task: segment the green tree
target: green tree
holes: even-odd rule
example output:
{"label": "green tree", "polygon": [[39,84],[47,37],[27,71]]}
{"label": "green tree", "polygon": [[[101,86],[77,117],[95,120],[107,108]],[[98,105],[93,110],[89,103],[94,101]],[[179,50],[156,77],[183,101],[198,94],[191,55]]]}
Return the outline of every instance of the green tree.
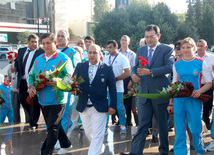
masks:
{"label": "green tree", "polygon": [[196,0],[196,2],[194,6],[196,19],[196,23],[198,30],[197,28],[199,35],[200,33],[200,28],[202,23],[201,22],[201,21],[203,17],[202,14],[203,16],[203,5],[201,0]]}
{"label": "green tree", "polygon": [[171,13],[170,9],[169,8],[166,4],[162,3],[159,3],[153,8],[152,13],[152,19],[154,20],[151,22],[159,26],[161,31],[162,36],[160,41],[164,43],[168,43],[169,44],[173,42],[175,37],[177,36],[178,22],[178,18],[175,14]]}
{"label": "green tree", "polygon": [[190,4],[192,3],[189,3],[188,8],[188,10],[186,16],[186,21],[181,25],[183,26],[187,29],[185,31],[182,27],[181,30],[184,30],[184,33],[183,34],[187,35],[183,37],[190,37],[194,39],[194,40],[198,40],[199,38],[198,30],[197,28],[196,15],[195,8]]}
{"label": "green tree", "polygon": [[144,30],[147,25],[152,24],[156,24],[160,27],[162,36],[161,42],[167,43],[171,43],[175,41],[175,36],[177,36],[177,29],[178,25],[177,16],[171,12],[165,4],[161,3],[157,4],[153,9],[146,1],[134,1],[125,9],[118,9],[111,12],[105,14],[96,27],[94,32],[96,37],[96,43],[104,47],[106,43],[109,39],[114,39],[119,43],[122,35],[128,35],[131,39],[130,49],[136,51],[139,46],[140,39],[144,37]]}
{"label": "green tree", "polygon": [[203,18],[201,22],[202,23],[201,28],[201,34],[200,32],[201,36],[199,36],[207,41],[209,46],[213,45],[214,43],[214,30],[213,32],[214,24],[214,8],[212,8],[212,7],[209,3],[205,3],[204,8]]}
{"label": "green tree", "polygon": [[18,41],[22,44],[27,44],[27,39],[30,34],[32,34],[32,33],[28,31],[23,31],[25,32],[19,32],[17,36]]}
{"label": "green tree", "polygon": [[107,0],[94,0],[94,6],[95,4],[94,9],[94,18],[93,16],[94,20],[94,21],[99,22],[99,21],[105,13],[109,11],[109,6]]}

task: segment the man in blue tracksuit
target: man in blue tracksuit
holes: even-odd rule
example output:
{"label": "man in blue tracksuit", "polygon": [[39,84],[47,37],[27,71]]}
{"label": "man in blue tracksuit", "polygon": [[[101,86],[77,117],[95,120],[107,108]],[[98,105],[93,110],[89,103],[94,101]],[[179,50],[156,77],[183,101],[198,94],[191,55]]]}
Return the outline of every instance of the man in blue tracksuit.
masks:
{"label": "man in blue tracksuit", "polygon": [[11,99],[11,84],[8,80],[7,82],[7,75],[5,75],[4,78],[4,83],[0,85],[0,92],[1,96],[4,100],[5,101],[0,109],[0,122],[2,123],[4,122],[6,117],[8,117],[9,122],[12,123],[14,122],[13,119],[14,116],[13,111]]}
{"label": "man in blue tracksuit", "polygon": [[[52,154],[55,145],[58,138],[62,148],[66,148],[66,151],[72,148],[71,142],[66,135],[61,125],[61,122],[67,100],[67,93],[66,93],[55,88],[55,82],[48,81],[44,82],[45,86],[42,90],[38,91],[38,99],[39,103],[42,107],[42,111],[46,124],[48,132],[46,139],[41,149],[41,155],[45,155]],[[29,88],[28,89],[30,97],[34,97],[36,95],[34,86],[33,85],[37,75],[42,71],[43,72],[52,70],[53,71],[63,65],[67,60],[67,63],[65,67],[58,77],[63,78],[67,74],[73,74],[73,68],[71,60],[64,53],[60,52],[56,49],[55,42],[55,38],[54,34],[48,33],[44,33],[41,38],[43,47],[45,51],[45,54],[41,55],[35,60],[34,65],[28,79]]]}
{"label": "man in blue tracksuit", "polygon": [[[72,62],[73,67],[74,69],[77,64],[77,63],[81,62],[80,56],[79,53],[72,48],[68,46],[69,37],[69,33],[65,30],[60,30],[57,34],[57,49],[65,54],[70,58]],[[65,111],[64,113],[61,124],[65,132],[67,132],[67,129],[71,127],[73,123],[72,124],[71,118],[70,120],[72,110],[71,107],[73,106],[71,106],[74,101],[74,99],[75,97],[69,93],[68,94],[68,103],[67,101]]]}

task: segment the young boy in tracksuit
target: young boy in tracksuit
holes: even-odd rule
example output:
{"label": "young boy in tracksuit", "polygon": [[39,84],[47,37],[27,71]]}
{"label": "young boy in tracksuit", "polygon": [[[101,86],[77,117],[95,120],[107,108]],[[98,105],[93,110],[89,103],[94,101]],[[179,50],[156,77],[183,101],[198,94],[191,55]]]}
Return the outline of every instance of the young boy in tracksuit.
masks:
{"label": "young boy in tracksuit", "polygon": [[4,122],[6,117],[8,117],[9,122],[12,123],[13,123],[13,117],[14,117],[12,105],[11,98],[11,84],[8,80],[7,82],[7,75],[5,75],[4,78],[4,83],[0,85],[0,93],[4,100],[5,101],[1,107],[0,112],[0,122]]}

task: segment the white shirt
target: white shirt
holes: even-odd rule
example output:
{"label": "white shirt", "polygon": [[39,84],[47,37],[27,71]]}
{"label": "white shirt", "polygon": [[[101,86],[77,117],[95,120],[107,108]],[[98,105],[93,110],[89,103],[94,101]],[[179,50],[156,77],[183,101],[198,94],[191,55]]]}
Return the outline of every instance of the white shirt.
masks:
{"label": "white shirt", "polygon": [[34,51],[33,49],[32,52],[29,48],[28,46],[23,57],[23,60],[22,65],[24,62],[24,60],[28,52],[29,49],[31,52],[29,54],[26,62],[25,69],[25,75],[22,76],[22,79],[27,79],[28,77],[29,71],[32,69],[29,69],[30,65],[30,64],[35,53],[36,49]]}
{"label": "white shirt", "polygon": [[[124,69],[126,69],[130,68],[130,66],[128,58],[122,54],[118,53],[117,57],[115,59],[115,56],[111,56],[111,55],[105,57],[103,61],[104,63],[108,63],[106,64],[112,65],[114,74],[115,74],[115,77],[117,77],[124,73]],[[117,81],[116,82],[116,86],[117,92],[122,92],[123,94],[124,90],[123,80],[119,80]],[[110,59],[110,64],[109,64],[109,57]]]}
{"label": "white shirt", "polygon": [[124,52],[122,52],[121,48],[117,51],[127,57],[129,61],[131,68],[135,65],[136,54],[131,50],[129,48]]}
{"label": "white shirt", "polygon": [[[202,59],[208,64],[209,68],[212,78],[213,81],[214,79],[214,55],[213,55],[209,53],[205,52],[204,56],[202,57],[199,56],[197,52],[195,55],[195,56]],[[202,78],[201,83],[204,84],[206,83],[203,77]]]}
{"label": "white shirt", "polygon": [[88,60],[88,52],[89,51],[85,50],[83,52],[83,57]]}

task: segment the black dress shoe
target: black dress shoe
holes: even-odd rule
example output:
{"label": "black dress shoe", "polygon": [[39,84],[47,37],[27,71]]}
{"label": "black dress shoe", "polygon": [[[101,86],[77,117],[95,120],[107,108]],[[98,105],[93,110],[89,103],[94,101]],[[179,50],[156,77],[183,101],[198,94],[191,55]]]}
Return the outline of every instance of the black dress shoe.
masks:
{"label": "black dress shoe", "polygon": [[152,139],[153,144],[154,143],[158,142],[158,140],[157,136],[154,136],[153,134]]}

